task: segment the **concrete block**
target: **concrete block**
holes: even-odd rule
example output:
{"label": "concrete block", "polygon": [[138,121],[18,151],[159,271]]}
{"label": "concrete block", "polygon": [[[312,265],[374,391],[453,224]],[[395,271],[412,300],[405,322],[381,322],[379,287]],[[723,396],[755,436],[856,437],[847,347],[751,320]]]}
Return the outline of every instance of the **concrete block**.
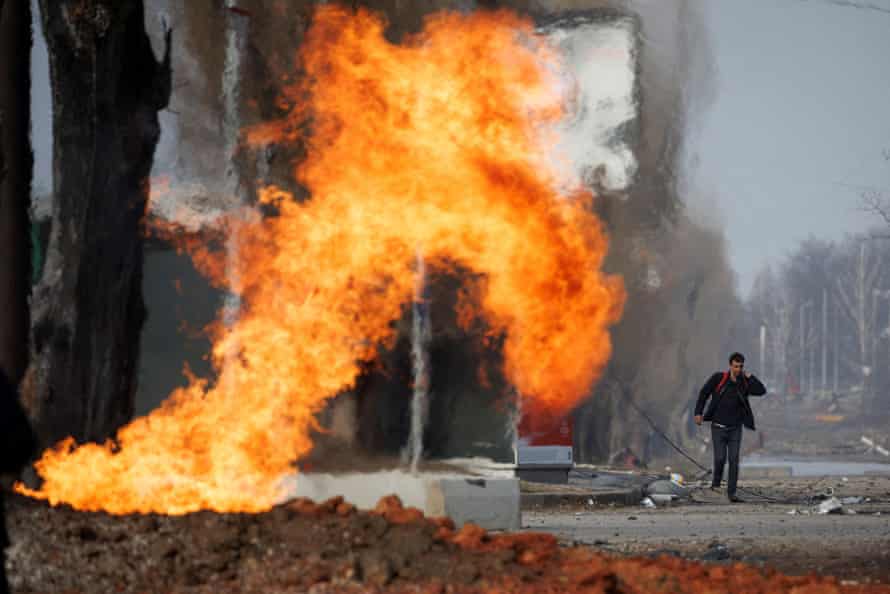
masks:
{"label": "concrete block", "polygon": [[405,506],[416,507],[429,516],[449,516],[459,527],[469,521],[489,530],[519,530],[521,522],[519,482],[516,478],[478,477],[466,475],[421,473],[416,475],[398,470],[366,473],[325,474],[305,473],[284,479],[288,498],[306,497],[319,502],[338,495],[362,509],[372,509],[381,497],[392,494],[398,495]]}

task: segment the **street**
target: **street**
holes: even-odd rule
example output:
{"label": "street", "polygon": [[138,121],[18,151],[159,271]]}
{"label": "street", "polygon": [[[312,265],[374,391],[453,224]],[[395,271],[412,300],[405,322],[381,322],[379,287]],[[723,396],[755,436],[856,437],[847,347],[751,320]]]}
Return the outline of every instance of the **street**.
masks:
{"label": "street", "polygon": [[[849,581],[890,583],[890,476],[859,476],[844,480],[840,477],[766,479],[742,481],[742,486],[751,489],[744,504],[732,504],[702,488],[693,489],[691,501],[653,509],[634,507],[568,507],[523,512],[523,530],[552,532],[565,542],[588,545],[618,554],[670,554],[692,559],[726,563],[741,562],[772,567],[789,574],[818,573]],[[830,492],[838,498],[861,497],[863,502],[844,506],[844,513],[820,514],[816,511],[817,501]],[[755,502],[754,492],[795,503]]]}

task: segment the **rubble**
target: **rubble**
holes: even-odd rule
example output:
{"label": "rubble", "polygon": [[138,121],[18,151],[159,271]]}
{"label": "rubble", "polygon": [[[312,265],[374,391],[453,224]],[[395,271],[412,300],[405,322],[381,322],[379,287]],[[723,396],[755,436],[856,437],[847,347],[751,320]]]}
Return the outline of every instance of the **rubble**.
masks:
{"label": "rubble", "polygon": [[709,561],[720,561],[729,559],[731,556],[729,549],[725,544],[717,542],[712,542],[709,546],[707,552],[702,556],[702,560]]}
{"label": "rubble", "polygon": [[830,497],[819,504],[816,508],[816,512],[819,514],[839,514],[843,513],[843,504],[835,497]]}
{"label": "rubble", "polygon": [[[362,511],[338,497],[318,504],[303,498],[260,514],[222,514],[203,512],[180,516],[138,515],[119,516],[79,512],[66,507],[55,508],[15,496],[10,498],[10,524],[14,545],[9,551],[9,571],[14,591],[23,594],[51,593],[82,594],[102,593],[245,594],[380,592],[490,593],[587,592],[632,593],[771,592],[890,593],[890,587],[871,585],[845,586],[831,577],[791,576],[738,563],[710,565],[670,556],[627,558],[580,546],[563,546],[549,533],[493,533],[469,523],[458,530],[448,518],[429,518],[392,496],[382,498],[373,510]],[[721,563],[733,558],[728,546],[714,541],[705,556]]]}
{"label": "rubble", "polygon": [[644,493],[649,496],[660,495],[668,495],[677,498],[688,498],[691,490],[673,479],[668,480],[660,479],[649,483],[645,486]]}

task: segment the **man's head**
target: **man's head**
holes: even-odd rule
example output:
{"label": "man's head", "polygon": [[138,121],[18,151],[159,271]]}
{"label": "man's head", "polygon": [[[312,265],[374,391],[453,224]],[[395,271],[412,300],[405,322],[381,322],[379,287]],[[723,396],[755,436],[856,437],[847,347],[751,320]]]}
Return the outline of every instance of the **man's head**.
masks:
{"label": "man's head", "polygon": [[744,366],[745,359],[744,355],[738,352],[735,352],[730,355],[729,359],[730,371],[734,377],[735,377],[742,373]]}

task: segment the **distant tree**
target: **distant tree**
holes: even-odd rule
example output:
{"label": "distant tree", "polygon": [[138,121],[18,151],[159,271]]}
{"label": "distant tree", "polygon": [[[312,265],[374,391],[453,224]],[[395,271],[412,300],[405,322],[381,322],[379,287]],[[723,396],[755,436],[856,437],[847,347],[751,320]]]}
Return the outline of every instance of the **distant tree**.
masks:
{"label": "distant tree", "polygon": [[[890,188],[874,187],[870,187],[863,190],[860,196],[863,209],[867,212],[875,215],[884,228],[883,230],[875,234],[877,237],[890,238]],[[890,166],[890,149],[886,149],[881,153],[884,159]]]}
{"label": "distant tree", "polygon": [[[755,280],[749,305],[755,326],[765,326],[766,339],[763,368],[758,371],[769,381],[771,391],[782,393],[786,392],[789,375],[789,356],[792,346],[791,342],[793,315],[793,304],[788,288],[780,274],[776,274],[771,267],[765,267]],[[751,359],[756,362],[760,365],[759,359]]]}
{"label": "distant tree", "polygon": [[868,392],[873,390],[871,376],[875,369],[878,334],[878,316],[879,310],[877,304],[878,293],[883,285],[884,271],[880,257],[874,247],[863,241],[857,246],[848,246],[847,251],[848,264],[843,274],[837,279],[837,290],[844,313],[853,324],[855,334],[859,367],[863,388]]}

